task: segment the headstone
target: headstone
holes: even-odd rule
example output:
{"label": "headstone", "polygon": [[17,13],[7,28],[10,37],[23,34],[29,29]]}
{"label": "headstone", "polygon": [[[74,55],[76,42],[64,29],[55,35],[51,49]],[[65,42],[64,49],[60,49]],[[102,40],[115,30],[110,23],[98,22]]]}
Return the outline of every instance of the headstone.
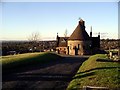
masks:
{"label": "headstone", "polygon": [[112,59],[112,52],[110,50],[109,56],[110,54],[110,59]]}

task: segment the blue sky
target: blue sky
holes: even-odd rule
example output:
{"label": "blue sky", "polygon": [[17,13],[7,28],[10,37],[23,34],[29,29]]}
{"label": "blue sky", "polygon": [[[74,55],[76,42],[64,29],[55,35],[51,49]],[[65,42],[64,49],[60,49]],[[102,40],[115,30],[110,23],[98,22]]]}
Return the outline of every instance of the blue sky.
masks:
{"label": "blue sky", "polygon": [[118,37],[120,40],[120,2],[119,0],[118,7],[118,17],[119,15],[118,20]]}
{"label": "blue sky", "polygon": [[45,2],[6,2],[2,3],[2,32],[1,39],[8,40],[27,40],[30,34],[34,32],[39,32],[40,34],[41,40],[48,40],[55,39],[56,37],[57,31],[59,34],[59,36],[64,36],[64,33],[67,28],[68,34],[69,37],[78,24],[79,18],[80,16],[85,22],[86,30],[89,34],[90,30],[90,26],[92,26],[93,30],[93,34],[94,36],[98,35],[95,33],[101,32],[101,38],[118,38],[118,3],[116,2],[70,2]]}

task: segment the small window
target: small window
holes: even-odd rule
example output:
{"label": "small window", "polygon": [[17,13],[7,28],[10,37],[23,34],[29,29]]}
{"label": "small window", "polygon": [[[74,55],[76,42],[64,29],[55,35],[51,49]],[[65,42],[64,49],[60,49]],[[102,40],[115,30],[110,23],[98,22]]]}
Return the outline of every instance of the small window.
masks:
{"label": "small window", "polygon": [[83,49],[85,49],[85,46],[83,46]]}
{"label": "small window", "polygon": [[80,49],[80,44],[78,44],[78,49]]}
{"label": "small window", "polygon": [[72,45],[70,43],[70,49],[72,49]]}

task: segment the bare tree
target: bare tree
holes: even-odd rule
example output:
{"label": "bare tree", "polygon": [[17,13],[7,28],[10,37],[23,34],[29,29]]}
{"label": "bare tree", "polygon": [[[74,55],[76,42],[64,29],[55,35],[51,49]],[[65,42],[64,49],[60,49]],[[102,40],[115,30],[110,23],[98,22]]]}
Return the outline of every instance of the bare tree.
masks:
{"label": "bare tree", "polygon": [[40,36],[39,32],[33,32],[28,38],[30,44],[29,51],[35,52],[38,48],[38,44],[39,42],[38,41],[40,40]]}
{"label": "bare tree", "polygon": [[68,32],[66,28],[64,35],[64,37],[67,37]]}
{"label": "bare tree", "polygon": [[40,36],[39,32],[33,32],[28,38],[29,41],[32,42],[36,42],[40,40]]}

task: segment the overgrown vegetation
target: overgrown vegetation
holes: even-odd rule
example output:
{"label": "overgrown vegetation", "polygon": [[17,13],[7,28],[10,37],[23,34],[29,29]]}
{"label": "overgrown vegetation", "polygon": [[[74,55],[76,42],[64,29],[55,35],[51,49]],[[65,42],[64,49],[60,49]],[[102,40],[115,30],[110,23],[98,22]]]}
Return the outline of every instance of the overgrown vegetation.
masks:
{"label": "overgrown vegetation", "polygon": [[[103,54],[96,54],[98,55],[94,55],[90,57],[87,61],[85,61],[79,69],[75,76],[74,76],[72,81],[70,83],[67,89],[70,90],[74,90],[72,89],[77,90],[77,89],[80,90],[78,89],[83,88],[83,86],[92,86],[103,87],[107,87],[111,89],[111,90],[120,88],[120,64],[119,62],[115,62],[107,60],[107,57]],[[99,59],[101,60],[98,60]]]}
{"label": "overgrown vegetation", "polygon": [[44,64],[55,61],[61,58],[61,57],[55,54],[51,53],[28,53],[26,54],[12,55],[7,56],[3,56],[2,59],[2,68],[3,72],[7,72],[12,70],[16,70],[27,67],[32,66],[41,65],[39,64]]}

